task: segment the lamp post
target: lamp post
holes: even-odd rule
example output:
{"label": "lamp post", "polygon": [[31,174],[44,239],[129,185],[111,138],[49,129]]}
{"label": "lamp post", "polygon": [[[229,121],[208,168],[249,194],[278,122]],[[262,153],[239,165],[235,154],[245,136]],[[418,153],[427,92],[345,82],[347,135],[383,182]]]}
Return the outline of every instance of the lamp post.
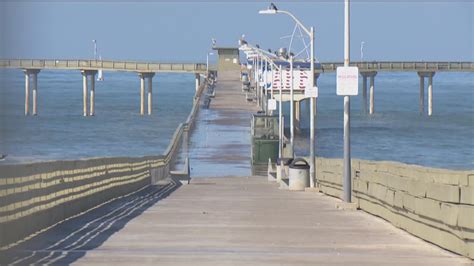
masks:
{"label": "lamp post", "polygon": [[[291,17],[303,30],[310,38],[310,82],[311,86],[314,86],[314,28],[312,27],[309,29],[304,26],[293,14],[287,11],[277,9],[275,5],[271,4],[270,8],[266,10],[259,11],[259,14],[285,14]],[[310,97],[310,163],[310,186],[315,188],[315,125],[316,97]]]}
{"label": "lamp post", "polygon": [[289,59],[290,63],[290,146],[291,156],[294,157],[294,100],[293,71],[293,55],[290,55]]}
{"label": "lamp post", "polygon": [[209,73],[209,55],[214,55],[214,53],[210,52],[208,52],[206,56],[206,73]]}
{"label": "lamp post", "polygon": [[[280,98],[279,105],[278,110],[279,108],[279,157],[281,158],[283,155],[283,133],[284,127],[283,122],[282,98],[283,76],[283,69],[282,65],[277,65],[274,60],[276,56],[266,51],[256,47],[254,47],[245,42],[245,45],[241,45],[240,49],[244,51],[249,51],[249,50],[253,52],[264,59],[268,63],[269,63],[272,68],[279,71],[279,92]],[[272,87],[271,96],[274,97],[273,92],[273,85]]]}
{"label": "lamp post", "polygon": [[94,40],[92,40],[94,47],[94,60],[97,60],[97,42],[94,38]]}

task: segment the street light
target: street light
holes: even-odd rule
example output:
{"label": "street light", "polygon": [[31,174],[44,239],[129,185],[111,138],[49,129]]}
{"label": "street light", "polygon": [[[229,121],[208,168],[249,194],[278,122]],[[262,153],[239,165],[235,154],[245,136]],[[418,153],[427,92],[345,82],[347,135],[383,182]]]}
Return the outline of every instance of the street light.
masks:
{"label": "street light", "polygon": [[[282,99],[282,94],[283,80],[282,73],[283,69],[282,65],[277,65],[274,59],[277,59],[275,55],[270,52],[250,45],[246,42],[242,42],[239,49],[245,51],[243,52],[248,52],[252,51],[252,52],[266,60],[273,68],[279,70],[279,96],[280,94],[279,109],[279,157],[281,158],[283,155],[283,131],[284,127],[283,122]],[[272,88],[271,95],[274,99],[273,88]]]}
{"label": "street light", "polygon": [[94,46],[94,60],[97,60],[97,42],[94,38],[92,41]]}
{"label": "street light", "polygon": [[206,56],[206,73],[210,72],[209,71],[209,55],[214,55],[214,53],[210,52],[208,52]]}
{"label": "street light", "polygon": [[[277,9],[277,8],[272,2],[270,6],[267,10],[259,10],[259,14],[268,14],[266,15],[275,14],[285,14],[291,17],[303,30],[310,38],[310,84],[314,87],[314,27],[307,28],[291,13],[287,11]],[[315,187],[315,115],[316,97],[310,97],[310,183],[311,187]]]}

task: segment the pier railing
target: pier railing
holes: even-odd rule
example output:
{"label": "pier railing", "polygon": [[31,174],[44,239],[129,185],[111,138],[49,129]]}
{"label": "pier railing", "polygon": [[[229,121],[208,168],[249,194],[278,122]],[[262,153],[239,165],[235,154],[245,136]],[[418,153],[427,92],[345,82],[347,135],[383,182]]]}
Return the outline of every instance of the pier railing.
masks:
{"label": "pier railing", "polygon": [[[433,62],[407,61],[403,62],[399,61],[389,61],[385,62],[381,61],[375,61],[373,62],[351,62],[350,66],[357,66],[361,72],[377,71],[400,72],[436,72],[440,71],[447,72],[474,72],[474,62]],[[334,72],[339,67],[345,65],[341,62],[324,62],[316,65],[315,72]]]}
{"label": "pier railing", "polygon": [[207,81],[204,81],[195,95],[192,109],[186,121],[178,126],[173,135],[168,146],[162,155],[137,157],[97,158],[66,161],[53,161],[14,165],[0,165],[0,250],[10,248],[37,232],[44,230],[68,218],[119,197],[136,192],[169,176],[170,170],[179,151],[181,143],[188,141],[186,133],[192,126],[200,104],[200,95]]}
{"label": "pier railing", "polygon": [[204,73],[207,71],[206,64],[200,63],[166,63],[150,62],[128,61],[106,60],[87,60],[65,59],[0,59],[0,68],[12,68],[35,69],[61,69],[84,70],[96,70],[100,69],[110,71],[148,72],[181,72]]}

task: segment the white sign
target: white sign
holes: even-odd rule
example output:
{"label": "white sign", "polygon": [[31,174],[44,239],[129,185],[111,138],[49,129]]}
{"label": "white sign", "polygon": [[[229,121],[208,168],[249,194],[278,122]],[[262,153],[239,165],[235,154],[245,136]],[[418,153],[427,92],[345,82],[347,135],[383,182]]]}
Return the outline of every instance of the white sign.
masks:
{"label": "white sign", "polygon": [[268,102],[268,110],[273,111],[277,109],[277,101],[274,99],[269,99]]}
{"label": "white sign", "polygon": [[305,89],[305,94],[304,92],[305,97],[312,97],[317,98],[318,96],[318,88],[319,87],[315,86],[311,88],[309,87]]}
{"label": "white sign", "polygon": [[354,96],[358,95],[358,78],[359,74],[358,69],[357,67],[337,67],[337,74],[336,72],[337,79],[336,84],[337,82],[337,95],[344,96]]}
{"label": "white sign", "polygon": [[265,82],[264,81],[260,81],[259,84],[259,86],[263,87],[265,84]]}
{"label": "white sign", "polygon": [[[309,79],[311,71],[309,70],[297,69],[293,69],[293,90],[300,92],[312,87],[310,83],[310,79]],[[283,85],[282,90],[290,91],[291,87],[291,73],[288,67],[287,69],[283,69],[282,77]],[[272,85],[274,89],[279,88],[280,84],[280,70],[273,70],[273,83]]]}

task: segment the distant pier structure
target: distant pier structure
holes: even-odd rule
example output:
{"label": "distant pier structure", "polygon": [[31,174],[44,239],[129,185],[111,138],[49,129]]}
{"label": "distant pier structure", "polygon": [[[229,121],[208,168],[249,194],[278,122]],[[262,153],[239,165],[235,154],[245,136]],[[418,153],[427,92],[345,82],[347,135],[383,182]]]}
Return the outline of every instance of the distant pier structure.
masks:
{"label": "distant pier structure", "polygon": [[[140,80],[140,104],[139,111],[141,115],[145,115],[145,87],[147,87],[147,114],[152,115],[152,80],[155,74],[160,72],[175,73],[195,73],[195,89],[199,88],[201,75],[207,75],[208,70],[213,71],[218,70],[220,80],[238,77],[241,70],[238,48],[228,47],[213,47],[218,53],[217,66],[208,67],[203,63],[165,63],[99,60],[54,60],[32,59],[0,59],[0,68],[11,68],[22,69],[25,74],[25,115],[38,115],[38,109],[38,73],[44,69],[80,70],[83,78],[83,116],[95,116],[95,78],[98,71],[122,71],[138,73]],[[352,62],[350,66],[357,66],[362,79],[362,90],[363,110],[370,115],[375,113],[375,76],[380,72],[416,72],[420,78],[419,97],[419,111],[422,116],[425,112],[425,79],[428,79],[428,108],[427,113],[430,117],[433,113],[433,78],[436,72],[474,72],[474,62],[380,62],[375,61],[371,62]],[[317,63],[315,67],[315,83],[320,74],[328,72],[335,72],[337,67],[343,66],[343,62],[328,62],[324,63]],[[304,100],[304,95],[299,95],[296,91],[295,96],[296,101]],[[367,81],[369,81],[369,91],[367,92]],[[32,103],[30,108],[30,98]]]}
{"label": "distant pier structure", "polygon": [[38,115],[38,74],[41,70],[46,69],[77,70],[81,72],[83,84],[83,116],[95,116],[95,84],[96,76],[99,70],[108,71],[121,71],[138,73],[140,81],[140,106],[139,111],[141,115],[145,115],[145,83],[147,83],[147,114],[152,115],[152,80],[155,74],[160,72],[169,73],[194,73],[196,90],[199,88],[201,75],[207,74],[207,68],[206,64],[200,63],[164,63],[142,62],[120,61],[88,60],[53,60],[31,59],[18,59],[12,60],[4,59],[0,59],[0,68],[6,68],[23,69],[25,76],[25,115]]}

